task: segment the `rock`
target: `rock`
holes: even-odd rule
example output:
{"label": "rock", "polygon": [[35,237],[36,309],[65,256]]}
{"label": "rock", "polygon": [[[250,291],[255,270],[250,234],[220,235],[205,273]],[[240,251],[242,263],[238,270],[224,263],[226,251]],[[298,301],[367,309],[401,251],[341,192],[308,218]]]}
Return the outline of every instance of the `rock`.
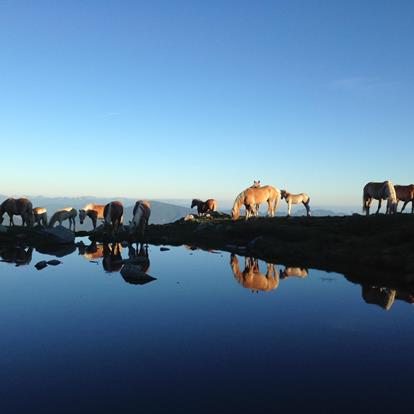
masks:
{"label": "rock", "polygon": [[193,216],[195,215],[189,214],[185,216],[184,219],[185,223],[187,221],[194,221],[195,217]]}
{"label": "rock", "polygon": [[131,284],[142,285],[151,282],[157,279],[143,272],[141,266],[137,265],[129,264],[125,264],[120,273],[126,282]]}
{"label": "rock", "polygon": [[38,234],[42,239],[45,243],[62,244],[74,243],[75,239],[75,233],[72,231],[64,227],[59,225],[59,226],[52,228],[47,228],[39,229]]}
{"label": "rock", "polygon": [[41,270],[48,266],[47,262],[45,261],[41,261],[35,264],[35,267],[37,270]]}
{"label": "rock", "polygon": [[160,251],[169,251],[170,249],[171,248],[162,247],[161,246]]}
{"label": "rock", "polygon": [[51,260],[47,261],[47,265],[56,266],[62,263],[62,262],[56,259]]}

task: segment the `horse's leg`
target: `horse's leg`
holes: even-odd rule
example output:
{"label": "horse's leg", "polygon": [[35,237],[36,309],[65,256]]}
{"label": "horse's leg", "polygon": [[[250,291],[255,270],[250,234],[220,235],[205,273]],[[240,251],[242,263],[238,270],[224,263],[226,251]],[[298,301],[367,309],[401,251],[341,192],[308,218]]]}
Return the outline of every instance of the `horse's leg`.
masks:
{"label": "horse's leg", "polygon": [[291,206],[292,204],[290,200],[288,203],[288,212],[287,216],[290,217],[291,213]]}
{"label": "horse's leg", "polygon": [[378,215],[381,208],[382,200],[381,197],[378,201],[378,207],[376,213],[376,215],[377,213]]}
{"label": "horse's leg", "polygon": [[14,226],[13,215],[13,214],[10,215],[9,213],[9,227],[10,227]]}
{"label": "horse's leg", "polygon": [[311,216],[310,208],[309,203],[309,201],[305,203],[303,203],[306,209],[307,213],[308,218],[310,216]]}
{"label": "horse's leg", "polygon": [[412,202],[412,209],[411,213],[414,214],[414,199],[410,202]]}
{"label": "horse's leg", "polygon": [[405,201],[402,208],[400,212],[402,213],[404,210],[406,206],[409,202],[410,201]]}

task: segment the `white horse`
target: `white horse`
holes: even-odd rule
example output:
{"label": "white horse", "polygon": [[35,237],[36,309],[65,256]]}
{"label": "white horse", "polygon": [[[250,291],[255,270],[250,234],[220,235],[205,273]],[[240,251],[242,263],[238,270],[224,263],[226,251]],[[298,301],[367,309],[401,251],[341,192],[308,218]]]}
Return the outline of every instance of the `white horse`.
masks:
{"label": "white horse", "polygon": [[382,200],[387,200],[386,214],[396,214],[398,202],[394,186],[391,181],[386,181],[384,182],[370,182],[365,185],[363,191],[363,210],[368,216],[372,200],[374,199],[378,200],[378,208],[376,214],[380,211]]}
{"label": "white horse", "polygon": [[34,221],[34,222],[40,226],[47,227],[48,218],[47,217],[47,212],[46,208],[41,207],[37,207],[33,209]]}
{"label": "white horse", "polygon": [[62,209],[55,212],[52,216],[49,223],[49,227],[53,227],[57,221],[58,221],[60,226],[64,220],[69,220],[69,229],[71,229],[73,223],[73,231],[75,231],[75,219],[77,215],[77,210],[71,207],[67,207],[67,208]]}
{"label": "white horse", "polygon": [[133,218],[129,226],[129,234],[137,234],[143,238],[150,217],[151,211],[151,206],[149,201],[142,201],[140,200],[136,202],[133,211]]}
{"label": "white horse", "polygon": [[289,215],[290,217],[292,204],[297,204],[301,203],[305,206],[307,213],[308,218],[311,215],[310,208],[309,204],[310,198],[307,194],[303,193],[297,194],[292,194],[285,190],[281,190],[281,198],[286,200],[286,201],[288,205],[288,217]]}

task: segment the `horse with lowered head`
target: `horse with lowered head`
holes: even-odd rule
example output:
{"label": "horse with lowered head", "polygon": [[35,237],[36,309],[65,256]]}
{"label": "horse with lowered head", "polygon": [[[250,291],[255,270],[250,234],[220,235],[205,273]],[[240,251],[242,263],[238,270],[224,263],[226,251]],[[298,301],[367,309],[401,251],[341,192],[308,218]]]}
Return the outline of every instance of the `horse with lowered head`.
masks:
{"label": "horse with lowered head", "polygon": [[268,216],[274,216],[279,204],[281,196],[280,189],[267,185],[262,187],[249,187],[238,195],[235,200],[232,210],[232,219],[238,219],[240,215],[240,209],[244,204],[246,211],[246,220],[255,215],[259,205],[264,202],[268,202]]}
{"label": "horse with lowered head", "polygon": [[209,199],[204,202],[204,201],[197,199],[193,199],[191,204],[191,208],[197,207],[197,211],[199,215],[206,214],[212,212],[217,211],[217,201],[214,199]]}
{"label": "horse with lowered head", "polygon": [[308,218],[311,215],[309,203],[310,202],[310,198],[307,194],[303,193],[297,194],[292,194],[285,190],[281,190],[281,198],[286,200],[286,201],[288,205],[288,217],[289,215],[290,217],[292,204],[297,204],[301,203],[305,206],[307,213]]}
{"label": "horse with lowered head", "polygon": [[151,212],[151,206],[149,201],[145,201],[139,200],[135,204],[133,211],[133,218],[129,226],[129,234],[135,234],[143,237],[150,218]]}
{"label": "horse with lowered head", "polygon": [[14,226],[13,215],[20,215],[22,219],[22,224],[24,227],[25,223],[27,227],[32,227],[34,223],[33,207],[31,202],[26,198],[18,198],[20,199],[9,198],[4,201],[0,206],[0,224],[4,223],[3,222],[3,216],[6,212],[9,217],[9,226]]}
{"label": "horse with lowered head", "polygon": [[96,204],[92,203],[88,203],[84,208],[79,210],[79,216],[80,224],[84,224],[83,223],[87,216],[91,219],[93,226],[94,229],[96,229],[97,221],[98,219],[103,220],[104,218],[104,213],[105,205]]}
{"label": "horse with lowered head", "polygon": [[112,234],[116,234],[123,223],[123,204],[118,201],[113,201],[105,205],[104,210],[104,226],[111,228]]}
{"label": "horse with lowered head", "polygon": [[54,227],[54,225],[58,222],[61,226],[63,221],[68,220],[69,222],[69,228],[70,230],[73,224],[73,231],[75,231],[75,219],[77,215],[77,211],[76,209],[71,207],[67,207],[57,211],[53,214],[50,220],[49,225],[50,228]]}
{"label": "horse with lowered head", "polygon": [[409,184],[411,185],[396,185],[394,186],[396,193],[397,199],[397,203],[402,200],[404,203],[401,212],[403,212],[407,204],[410,202],[412,203],[412,208],[411,213],[414,213],[414,184]]}
{"label": "horse with lowered head", "polygon": [[365,185],[363,191],[363,212],[365,212],[367,216],[369,213],[370,207],[373,199],[378,200],[378,208],[376,214],[380,211],[382,200],[387,200],[386,214],[392,214],[396,213],[397,209],[398,202],[396,192],[394,186],[391,181],[388,180],[383,182],[370,182]]}

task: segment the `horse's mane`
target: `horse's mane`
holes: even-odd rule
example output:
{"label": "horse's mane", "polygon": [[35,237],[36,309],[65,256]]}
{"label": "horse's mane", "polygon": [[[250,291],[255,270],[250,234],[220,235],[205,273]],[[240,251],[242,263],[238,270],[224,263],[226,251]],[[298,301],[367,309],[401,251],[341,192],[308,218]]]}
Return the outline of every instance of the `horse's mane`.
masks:
{"label": "horse's mane", "polygon": [[396,193],[394,186],[391,181],[385,181],[384,184],[384,186],[386,186],[388,194],[392,202],[396,202],[397,198]]}
{"label": "horse's mane", "polygon": [[244,203],[244,201],[246,190],[245,190],[241,192],[236,198],[233,205],[233,210],[238,209],[240,209],[242,204]]}

